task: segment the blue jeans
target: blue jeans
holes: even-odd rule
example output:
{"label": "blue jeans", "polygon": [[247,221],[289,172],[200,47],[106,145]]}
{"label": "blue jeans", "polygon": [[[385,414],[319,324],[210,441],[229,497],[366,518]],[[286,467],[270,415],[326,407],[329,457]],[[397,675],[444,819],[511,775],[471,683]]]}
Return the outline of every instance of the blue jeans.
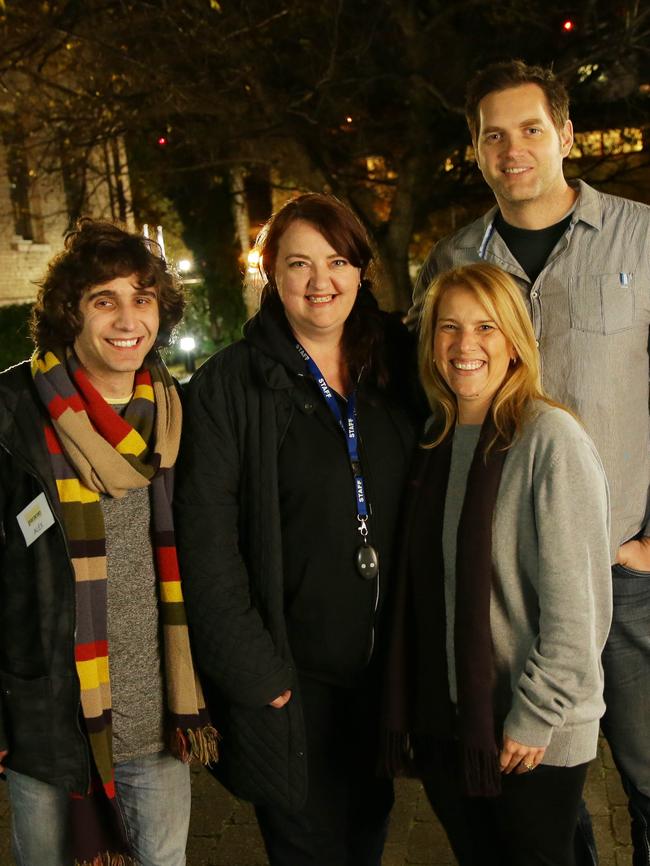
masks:
{"label": "blue jeans", "polygon": [[[117,799],[126,825],[129,841],[140,866],[186,866],[185,852],[189,823],[191,797],[189,767],[165,752],[116,765],[115,772]],[[69,866],[72,862],[68,825],[69,795],[62,789],[8,769],[6,773],[12,814],[12,848],[17,866]]]}
{"label": "blue jeans", "polygon": [[648,727],[650,716],[650,573],[638,571],[614,564],[612,571],[614,611],[612,628],[603,655],[606,713],[602,721],[602,729],[608,741],[628,798],[633,846],[633,866],[650,866],[650,838],[648,830],[650,822],[650,736]]}

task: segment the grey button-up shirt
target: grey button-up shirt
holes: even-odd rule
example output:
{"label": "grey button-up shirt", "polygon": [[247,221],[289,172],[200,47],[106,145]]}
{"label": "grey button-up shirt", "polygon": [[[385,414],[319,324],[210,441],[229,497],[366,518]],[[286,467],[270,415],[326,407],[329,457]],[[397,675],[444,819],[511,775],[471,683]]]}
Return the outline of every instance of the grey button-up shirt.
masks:
{"label": "grey button-up shirt", "polygon": [[612,562],[621,543],[639,534],[650,535],[649,483],[650,473],[649,355],[650,297],[650,207],[638,202],[603,194],[580,181],[576,206],[569,227],[551,253],[546,264],[533,285],[493,225],[497,207],[453,235],[440,241],[428,256],[415,285],[413,317],[421,305],[426,290],[436,273],[483,259],[509,272],[520,286],[532,320],[541,355],[544,388],[550,396],[572,408],[585,425],[600,453],[610,486],[612,513]]}

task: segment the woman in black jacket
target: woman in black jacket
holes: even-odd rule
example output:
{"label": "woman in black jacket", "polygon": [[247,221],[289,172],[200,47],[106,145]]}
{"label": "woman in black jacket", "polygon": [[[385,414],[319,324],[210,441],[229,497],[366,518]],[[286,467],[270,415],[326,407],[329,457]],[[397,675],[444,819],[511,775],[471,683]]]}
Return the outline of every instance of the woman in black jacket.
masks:
{"label": "woman in black jacket", "polygon": [[193,378],[188,393],[177,488],[178,535],[188,612],[197,657],[223,738],[219,776],[235,794],[253,800],[272,866],[379,866],[393,794],[389,781],[376,779],[378,678],[376,658],[382,634],[382,607],[393,567],[393,545],[403,483],[414,443],[414,418],[405,386],[412,346],[400,321],[380,312],[370,290],[371,253],[365,232],[355,216],[333,196],[307,194],[287,203],[270,221],[262,233],[260,247],[266,279],[259,312],[246,325],[243,340],[215,355]]}

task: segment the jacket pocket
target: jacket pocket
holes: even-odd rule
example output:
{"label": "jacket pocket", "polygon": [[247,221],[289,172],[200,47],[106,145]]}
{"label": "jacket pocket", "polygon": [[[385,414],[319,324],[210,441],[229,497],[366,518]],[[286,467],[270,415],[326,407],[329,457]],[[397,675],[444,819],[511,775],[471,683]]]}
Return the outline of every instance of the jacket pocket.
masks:
{"label": "jacket pocket", "polygon": [[20,678],[0,671],[0,690],[3,714],[8,750],[8,764],[13,770],[46,779],[50,774],[52,769],[53,744],[52,721],[54,717],[50,679],[46,677],[30,679]]}
{"label": "jacket pocket", "polygon": [[277,709],[268,706],[256,709],[234,705],[228,706],[221,732],[223,737],[220,749],[220,761],[212,768],[212,772],[234,795],[257,804],[266,804],[294,812],[304,805],[307,788],[306,750],[302,712],[296,690],[294,694],[285,708]]}
{"label": "jacket pocket", "polygon": [[570,278],[569,290],[570,322],[573,329],[590,333],[611,334],[627,330],[634,326],[636,315],[636,303],[634,289],[634,273],[588,274],[583,273]]}

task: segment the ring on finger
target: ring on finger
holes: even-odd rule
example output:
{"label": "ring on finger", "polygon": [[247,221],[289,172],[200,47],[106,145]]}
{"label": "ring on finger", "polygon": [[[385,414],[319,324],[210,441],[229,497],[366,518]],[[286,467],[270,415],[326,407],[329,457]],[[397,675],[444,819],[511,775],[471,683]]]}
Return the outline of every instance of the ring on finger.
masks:
{"label": "ring on finger", "polygon": [[526,770],[530,772],[534,770],[535,768],[535,764],[533,763],[524,762],[524,766]]}

